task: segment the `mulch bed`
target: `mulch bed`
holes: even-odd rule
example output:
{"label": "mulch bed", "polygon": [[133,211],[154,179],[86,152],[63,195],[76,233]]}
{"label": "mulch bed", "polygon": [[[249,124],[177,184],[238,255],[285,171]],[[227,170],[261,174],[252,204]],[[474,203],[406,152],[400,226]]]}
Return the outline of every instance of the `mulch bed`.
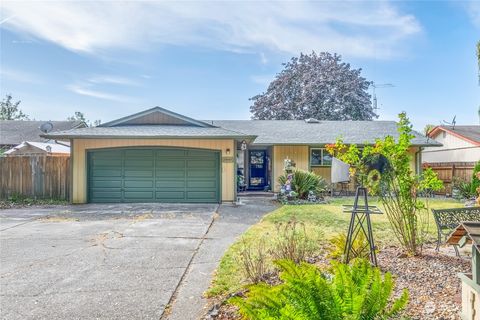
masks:
{"label": "mulch bed", "polygon": [[[437,253],[433,247],[424,249],[422,256],[414,257],[405,257],[397,247],[388,247],[382,249],[377,255],[379,266],[383,271],[392,273],[396,280],[395,294],[399,296],[405,287],[409,290],[410,299],[404,315],[413,320],[420,319],[456,320],[460,319],[461,299],[461,284],[457,274],[461,272],[470,272],[470,259],[464,256],[459,258],[450,253]],[[240,318],[235,307],[224,303],[228,298],[211,300],[212,307],[204,319],[227,320],[236,320]],[[309,263],[314,263],[322,268],[329,265],[329,260],[326,254],[310,259]],[[271,283],[275,283],[279,280],[276,274],[269,274],[266,280]],[[243,295],[243,292],[239,292],[235,295]]]}

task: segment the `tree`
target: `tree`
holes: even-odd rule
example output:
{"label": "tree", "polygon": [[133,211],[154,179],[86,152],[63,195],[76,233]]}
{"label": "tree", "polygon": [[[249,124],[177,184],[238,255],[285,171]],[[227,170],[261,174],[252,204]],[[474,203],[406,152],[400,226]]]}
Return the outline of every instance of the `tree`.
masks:
{"label": "tree", "polygon": [[428,136],[428,134],[434,127],[435,129],[435,125],[431,124],[427,124],[424,128],[424,132],[425,136]]}
{"label": "tree", "polygon": [[74,115],[66,118],[69,121],[81,121],[86,123],[87,121],[83,113],[79,111],[75,111]]}
{"label": "tree", "polygon": [[250,107],[252,118],[261,120],[270,119],[284,120],[313,118],[321,120],[369,120],[378,117],[373,110],[368,89],[372,82],[368,81],[360,75],[362,69],[352,69],[350,64],[341,61],[341,55],[323,52],[319,54],[313,52],[309,55],[303,54],[298,57],[293,57],[288,63],[284,63],[284,68],[269,85],[267,91],[250,99],[254,104]]}
{"label": "tree", "polygon": [[12,96],[11,94],[7,94],[0,104],[0,120],[27,120],[29,119],[27,115],[22,112],[19,107],[19,106],[21,102],[20,100],[14,103],[12,101]]}
{"label": "tree", "polygon": [[[429,209],[428,197],[423,200],[419,199],[420,194],[440,190],[444,185],[430,167],[419,174],[414,174],[411,167],[411,141],[414,137],[411,124],[405,113],[400,113],[399,117],[398,130],[399,136],[397,140],[390,136],[376,140],[375,146],[365,146],[362,151],[355,145],[346,146],[340,139],[333,145],[326,145],[330,154],[351,165],[351,172],[357,176],[363,185],[368,187],[370,193],[378,195],[391,225],[393,234],[406,252],[412,255],[420,254],[428,235]],[[386,159],[385,170],[377,170],[373,164],[381,162],[381,158]]]}
{"label": "tree", "polygon": [[67,118],[68,121],[81,121],[85,123],[89,126],[91,127],[93,126],[97,126],[101,124],[101,120],[98,119],[93,121],[93,124],[91,121],[87,120],[83,112],[77,111],[75,111],[74,115]]}

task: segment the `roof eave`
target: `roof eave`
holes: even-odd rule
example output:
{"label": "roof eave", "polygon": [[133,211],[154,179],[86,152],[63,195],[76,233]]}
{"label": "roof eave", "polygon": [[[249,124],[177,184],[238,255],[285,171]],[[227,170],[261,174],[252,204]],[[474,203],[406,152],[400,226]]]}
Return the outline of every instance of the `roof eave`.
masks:
{"label": "roof eave", "polygon": [[166,135],[159,135],[155,136],[149,135],[138,135],[134,136],[130,135],[51,135],[45,134],[39,136],[48,139],[227,139],[244,140],[248,140],[252,141],[257,138],[257,136],[247,135],[217,135],[193,136],[189,135],[184,136]]}

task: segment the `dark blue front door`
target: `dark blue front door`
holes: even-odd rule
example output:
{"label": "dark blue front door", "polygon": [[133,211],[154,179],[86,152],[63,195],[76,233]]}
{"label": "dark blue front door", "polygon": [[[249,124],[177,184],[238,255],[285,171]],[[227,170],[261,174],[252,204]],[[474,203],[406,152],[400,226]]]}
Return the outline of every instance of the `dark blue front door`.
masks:
{"label": "dark blue front door", "polygon": [[256,190],[263,190],[267,185],[267,159],[265,150],[250,150],[249,155],[249,189]]}

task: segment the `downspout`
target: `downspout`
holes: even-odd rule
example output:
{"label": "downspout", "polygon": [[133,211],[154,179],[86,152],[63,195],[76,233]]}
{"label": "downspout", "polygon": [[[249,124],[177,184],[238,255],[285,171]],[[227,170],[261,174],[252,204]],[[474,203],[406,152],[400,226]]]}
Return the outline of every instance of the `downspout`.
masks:
{"label": "downspout", "polygon": [[422,170],[422,160],[421,153],[423,149],[423,147],[419,147],[419,149],[415,154],[416,167],[416,173],[417,175],[421,174]]}

